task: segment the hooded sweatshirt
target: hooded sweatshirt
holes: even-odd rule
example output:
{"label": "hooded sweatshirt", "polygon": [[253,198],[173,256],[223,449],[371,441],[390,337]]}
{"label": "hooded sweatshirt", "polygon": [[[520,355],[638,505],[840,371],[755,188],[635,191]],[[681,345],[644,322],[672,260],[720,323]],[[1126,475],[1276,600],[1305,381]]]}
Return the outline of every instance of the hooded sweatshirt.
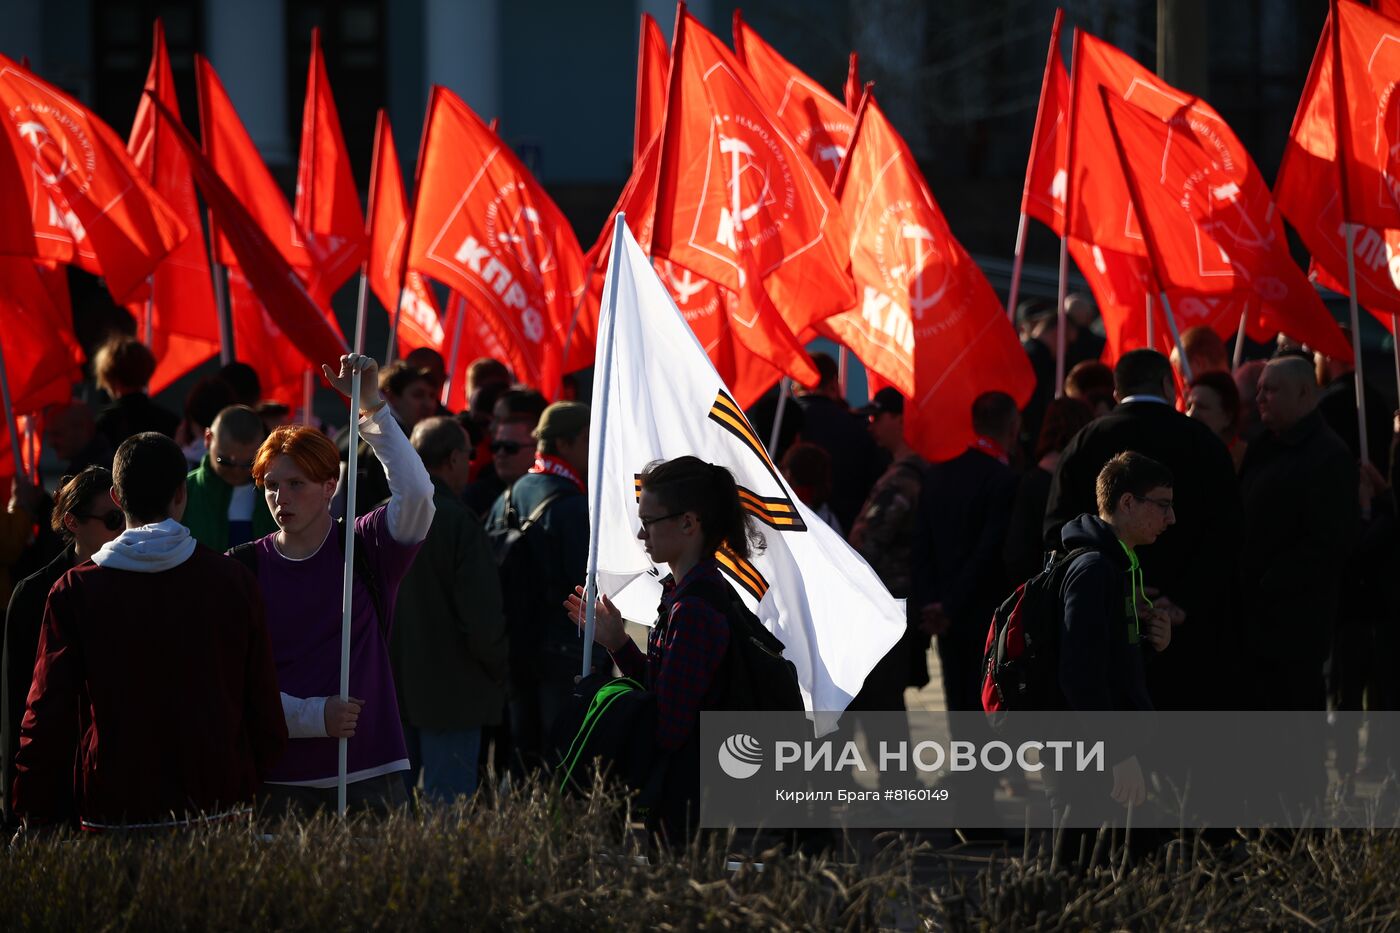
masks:
{"label": "hooded sweatshirt", "polygon": [[188,528],[170,517],[160,522],[127,529],[114,540],[103,545],[93,557],[93,562],[101,567],[144,573],[157,573],[172,569],[185,562],[194,553],[196,542]]}
{"label": "hooded sweatshirt", "polygon": [[1059,682],[1070,709],[1085,711],[1153,710],[1144,671],[1142,623],[1137,609],[1148,606],[1135,556],[1122,544],[1109,524],[1094,515],[1084,514],[1064,526],[1061,537],[1064,549],[1093,548],[1072,561],[1063,583]]}

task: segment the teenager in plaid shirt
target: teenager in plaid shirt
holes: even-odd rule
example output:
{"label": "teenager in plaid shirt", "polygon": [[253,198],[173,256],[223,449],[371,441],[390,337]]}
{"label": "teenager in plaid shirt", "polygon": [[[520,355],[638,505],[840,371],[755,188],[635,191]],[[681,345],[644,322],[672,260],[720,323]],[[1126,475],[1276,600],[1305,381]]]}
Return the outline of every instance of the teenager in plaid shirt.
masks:
{"label": "teenager in plaid shirt", "polygon": [[[668,565],[671,572],[664,580],[657,621],[650,633],[645,657],[625,631],[622,616],[606,595],[600,594],[596,606],[595,641],[605,649],[624,676],[635,678],[656,694],[658,748],[673,753],[672,771],[688,770],[691,757],[697,772],[691,782],[698,781],[698,727],[700,710],[721,708],[723,684],[720,674],[731,632],[724,611],[699,593],[718,584],[728,590],[715,555],[722,546],[744,560],[762,542],[743,509],[733,477],[726,468],[687,456],[651,464],[642,475],[638,514],[641,525],[638,535],[653,563]],[[571,617],[582,627],[582,586],[566,603]]]}

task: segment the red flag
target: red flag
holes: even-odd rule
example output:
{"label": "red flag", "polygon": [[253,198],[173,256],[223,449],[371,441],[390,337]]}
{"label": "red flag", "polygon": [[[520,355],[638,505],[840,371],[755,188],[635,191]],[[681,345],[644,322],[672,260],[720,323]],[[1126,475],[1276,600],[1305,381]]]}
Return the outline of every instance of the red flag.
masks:
{"label": "red flag", "polygon": [[832,183],[847,150],[854,125],[853,113],[816,82],[786,60],[743,21],[739,10],[733,14],[733,40],[738,59],[747,70],[762,99],[772,110],[799,148],[814,164],[828,185]]}
{"label": "red flag", "polygon": [[978,267],[954,237],[904,141],[891,126],[870,95],[866,96],[838,189],[840,204],[853,229],[852,264],[863,293],[858,311],[832,319],[831,325],[865,362],[909,396],[911,409],[906,411],[907,438],[925,456],[936,461],[958,456],[976,439],[971,424],[971,404],[982,392],[1005,390],[1022,406],[1033,392],[1035,377],[1004,310]]}
{"label": "red flag", "polygon": [[[1207,103],[1170,87],[1118,49],[1082,32],[1076,32],[1074,120],[1069,134],[1067,196],[1071,204],[1070,234],[1105,248],[1145,256],[1145,249],[1113,144],[1104,97],[1095,90],[1098,86],[1163,120],[1184,117],[1211,158],[1210,177],[1195,181],[1196,191],[1207,190],[1201,206],[1209,209],[1209,235],[1227,252],[1238,276],[1243,277],[1264,315],[1278,329],[1345,357],[1346,340],[1290,256],[1281,222],[1267,188],[1250,155],[1228,125]],[[1177,283],[1203,298],[1214,290],[1209,278],[1203,274]],[[1200,270],[1210,263],[1209,248],[1203,242],[1199,248]],[[1187,193],[1183,186],[1175,194],[1185,200]]]}
{"label": "red flag", "polygon": [[[133,160],[151,186],[160,193],[190,233],[154,270],[149,288],[141,289],[126,307],[138,322],[138,333],[142,333],[149,306],[151,329],[148,342],[158,363],[147,390],[156,394],[219,351],[220,346],[218,317],[197,199],[187,159],[167,127],[162,126],[147,96],[141,97],[127,146]],[[144,90],[161,101],[173,115],[180,112],[161,21],[157,19],[154,28],[153,54]]]}
{"label": "red flag", "polygon": [[1068,136],[1067,117],[1070,93],[1069,78],[1060,55],[1059,46],[1063,9],[1057,8],[1053,23],[1039,103],[1036,115],[1021,202],[1021,212],[1039,220],[1057,234],[1062,235],[1064,231],[1064,205]]}
{"label": "red flag", "polygon": [[[453,371],[449,398],[444,403],[451,411],[465,411],[470,401],[466,395],[467,371],[472,361],[482,357],[489,357],[501,361],[513,372],[518,372],[516,366],[528,366],[528,358],[521,355],[509,332],[505,329],[496,315],[481,313],[471,308],[462,296],[451,292],[447,303],[446,345],[450,353],[456,343],[456,361]],[[461,337],[455,332],[460,325]]]}
{"label": "red flag", "polygon": [[[56,401],[68,401],[73,384],[81,380],[81,366],[84,356],[74,336],[70,309],[56,305],[52,294],[32,260],[16,257],[0,257],[0,335],[13,408],[17,415],[28,414]],[[66,270],[58,268],[58,275],[66,276]],[[56,386],[64,390],[61,398],[53,397],[60,394]]]}
{"label": "red flag", "polygon": [[464,296],[472,308],[497,315],[528,365],[515,374],[550,395],[556,392],[562,372],[563,346],[574,310],[585,286],[583,256],[570,226],[551,199],[510,150],[460,98],[445,88],[434,86],[420,154],[414,223],[409,240],[409,267],[441,281]]}
{"label": "red flag", "polygon": [[821,175],[766,106],[732,53],[680,6],[677,17],[668,94],[666,125],[662,134],[653,248],[656,253],[738,295],[741,307],[733,322],[750,330],[745,344],[807,385],[817,376],[799,345],[761,344],[754,328],[774,306],[792,334],[802,334],[819,321],[853,307],[855,298],[849,263],[849,235],[839,209]]}
{"label": "red flag", "polygon": [[[1280,209],[1292,224],[1312,256],[1316,268],[1326,272],[1318,281],[1346,295],[1347,265],[1346,242],[1336,135],[1333,72],[1334,55],[1330,17],[1323,30],[1285,147],[1274,191]],[[1389,257],[1400,254],[1400,231],[1357,226],[1354,248],[1358,301],[1389,327],[1389,315],[1400,312],[1400,295]]]}
{"label": "red flag", "polygon": [[[296,221],[283,193],[263,161],[211,64],[203,56],[196,55],[195,62],[204,155],[223,183],[233,194],[286,262],[301,273],[308,292],[318,305],[326,305],[332,290],[322,275],[318,260],[309,247],[305,234]],[[212,234],[215,238],[218,262],[234,266],[237,261],[226,231],[216,229]]]}
{"label": "red flag", "polygon": [[408,201],[404,190],[400,165],[387,114],[381,107],[376,120],[375,143],[369,193],[369,247],[368,278],[371,289],[392,318],[392,310],[396,305],[400,308],[398,342],[404,354],[420,347],[429,347],[442,353],[444,336],[442,316],[431,288],[420,273],[411,270],[404,274],[403,267],[408,221]]}
{"label": "red flag", "polygon": [[857,109],[862,92],[858,70],[858,54],[853,51],[849,54],[848,71],[844,87],[844,101],[847,108],[853,113]]}
{"label": "red flag", "polygon": [[1346,220],[1379,228],[1400,228],[1400,99],[1393,95],[1400,72],[1400,23],[1349,0],[1341,0],[1334,5],[1336,28],[1332,34],[1336,86],[1334,93],[1339,104],[1337,128],[1338,148],[1342,163],[1341,182]]}
{"label": "red flag", "polygon": [[664,35],[653,17],[644,12],[641,17],[637,74],[634,128],[633,162],[638,162],[642,152],[663,126],[665,108],[665,90],[669,53]]}
{"label": "red flag", "polygon": [[360,209],[359,197],[320,46],[319,28],[313,28],[311,58],[309,64],[298,169],[294,219],[309,241],[309,251],[316,259],[327,294],[332,293],[358,270],[366,248],[364,217]]}
{"label": "red flag", "polygon": [[[193,176],[218,227],[226,238],[237,267],[244,275],[278,329],[309,363],[332,362],[347,349],[343,337],[327,320],[300,277],[230,189],[171,112],[158,101],[152,101],[156,109],[189,159]],[[249,356],[248,360],[256,366],[258,359]]]}
{"label": "red flag", "polygon": [[1241,194],[1183,115],[1164,121],[1120,99],[1115,99],[1101,86],[1100,92],[1107,112],[1111,134],[1159,287],[1178,287],[1205,293],[1225,293],[1243,287],[1227,250],[1213,236],[1217,206],[1238,202]]}
{"label": "red flag", "polygon": [[103,278],[115,301],[124,302],[142,285],[156,266],[189,232],[132,161],[114,131],[69,96],[0,55],[0,105],[8,118],[0,121],[4,128],[0,143],[0,227],[0,244],[9,255],[24,255],[76,265]]}

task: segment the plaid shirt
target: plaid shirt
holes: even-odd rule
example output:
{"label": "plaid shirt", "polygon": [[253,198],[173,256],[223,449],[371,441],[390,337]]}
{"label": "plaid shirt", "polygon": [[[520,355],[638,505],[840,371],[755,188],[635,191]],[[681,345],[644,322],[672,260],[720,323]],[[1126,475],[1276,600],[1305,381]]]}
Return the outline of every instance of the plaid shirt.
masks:
{"label": "plaid shirt", "polygon": [[686,596],[686,591],[695,581],[708,580],[728,585],[723,579],[717,562],[711,558],[700,561],[677,585],[671,576],[665,577],[657,622],[649,633],[646,657],[630,639],[612,658],[623,675],[643,681],[657,696],[657,742],[662,749],[675,750],[682,746],[698,726],[699,710],[714,707],[718,692],[716,678],[730,640],[727,616],[696,596]]}

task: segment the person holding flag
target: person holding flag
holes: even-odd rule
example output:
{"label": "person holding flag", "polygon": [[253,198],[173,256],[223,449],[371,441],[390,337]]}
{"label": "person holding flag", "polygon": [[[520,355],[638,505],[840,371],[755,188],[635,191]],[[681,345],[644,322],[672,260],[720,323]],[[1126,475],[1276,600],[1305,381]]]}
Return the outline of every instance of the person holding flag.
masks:
{"label": "person holding flag", "polygon": [[229,553],[255,568],[267,606],[267,620],[290,741],[287,752],[266,777],[266,816],[331,809],[337,795],[337,738],[355,737],[348,750],[347,797],[349,807],[383,811],[407,801],[399,773],[410,769],[391,671],[387,637],[399,585],[427,535],[435,512],[432,481],[379,392],[375,360],[353,353],[341,357],[338,373],[323,365],[326,380],[349,399],[354,369],[360,369],[359,430],[386,472],[390,501],[355,519],[350,685],[358,699],[339,696],[338,668],[342,621],[341,592],[347,529],[329,514],[341,471],[337,446],[316,428],[293,424],[275,429],[259,448],[253,467],[254,482],[261,488],[279,530]]}

